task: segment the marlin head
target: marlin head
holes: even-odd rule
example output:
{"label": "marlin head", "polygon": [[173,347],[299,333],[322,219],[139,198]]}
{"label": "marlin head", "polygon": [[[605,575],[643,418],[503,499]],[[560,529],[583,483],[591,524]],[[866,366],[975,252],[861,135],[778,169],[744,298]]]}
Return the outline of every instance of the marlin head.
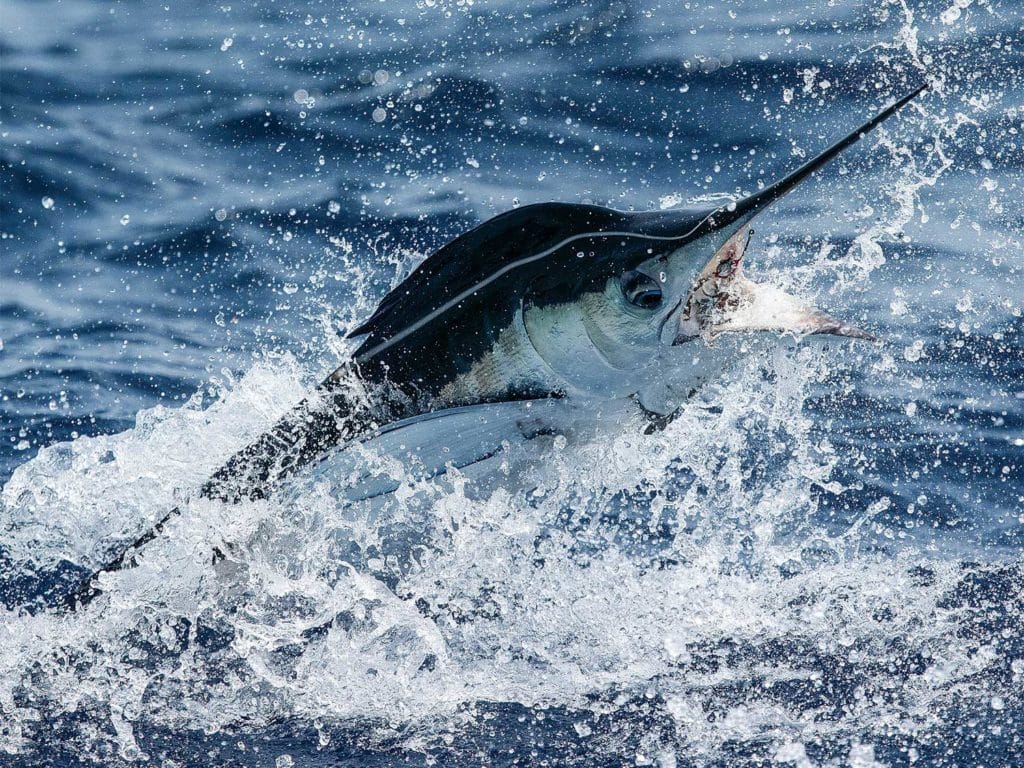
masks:
{"label": "marlin head", "polygon": [[816,308],[807,306],[782,291],[752,282],[743,275],[743,259],[752,234],[751,223],[753,219],[892,115],[926,88],[926,84],[918,87],[784,178],[755,194],[715,210],[701,226],[703,231],[681,250],[690,253],[699,250],[698,244],[717,246],[706,264],[692,281],[691,288],[678,316],[673,343],[683,343],[701,334],[710,339],[721,333],[735,331],[773,330],[801,335],[823,334],[873,340],[871,334],[836,319]]}
{"label": "marlin head", "polygon": [[676,394],[688,392],[750,349],[754,331],[798,336],[825,335],[871,340],[873,336],[773,287],[756,283],[744,275],[743,263],[755,218],[919,94],[925,86],[912,91],[793,172],[755,194],[711,208],[690,208],[625,214],[621,232],[605,232],[593,252],[592,283],[561,294],[564,298],[533,301],[526,309],[526,330],[547,364],[588,392],[643,392],[652,381],[674,379]]}

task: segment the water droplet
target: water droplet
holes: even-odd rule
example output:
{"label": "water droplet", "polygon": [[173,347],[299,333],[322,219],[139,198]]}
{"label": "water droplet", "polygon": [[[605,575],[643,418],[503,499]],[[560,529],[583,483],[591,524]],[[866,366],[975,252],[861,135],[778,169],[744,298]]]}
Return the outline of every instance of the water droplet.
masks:
{"label": "water droplet", "polygon": [[223,52],[226,51],[232,47],[234,41],[232,37],[228,37],[223,40],[220,50]]}
{"label": "water droplet", "polygon": [[283,287],[284,293],[291,295],[295,294],[300,289],[296,283],[285,283]]}
{"label": "water droplet", "polygon": [[51,210],[54,206],[55,202],[53,198],[48,196],[42,197],[41,203],[44,209]]}
{"label": "water droplet", "polygon": [[328,211],[332,214],[336,214],[340,212],[341,208],[340,203],[334,200],[328,201]]}
{"label": "water droplet", "polygon": [[124,214],[120,219],[120,223],[122,226],[126,226],[129,224],[130,220],[130,215],[128,214]]}
{"label": "water droplet", "polygon": [[912,344],[904,349],[903,357],[909,362],[918,362],[922,357],[924,344],[922,340],[915,340]]}
{"label": "water droplet", "polygon": [[581,737],[586,737],[592,734],[592,729],[584,722],[576,722],[573,727],[577,734]]}
{"label": "water droplet", "polygon": [[386,110],[380,107],[373,109],[372,116],[373,121],[378,123],[382,122],[386,119],[387,115]]}
{"label": "water droplet", "polygon": [[680,205],[683,201],[683,197],[676,193],[663,196],[659,200],[659,208],[663,210]]}
{"label": "water droplet", "polygon": [[227,212],[225,208],[220,208],[214,213],[216,221],[222,221],[226,220],[227,216]]}

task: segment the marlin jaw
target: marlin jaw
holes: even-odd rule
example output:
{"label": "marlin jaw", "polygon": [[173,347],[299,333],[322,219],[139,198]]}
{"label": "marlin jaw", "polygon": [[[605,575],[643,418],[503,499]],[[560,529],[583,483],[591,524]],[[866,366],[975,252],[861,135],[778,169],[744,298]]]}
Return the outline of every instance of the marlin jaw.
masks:
{"label": "marlin jaw", "polygon": [[742,258],[748,242],[750,221],[895,113],[928,87],[928,83],[922,83],[871,119],[782,179],[756,193],[715,211],[701,223],[705,235],[717,231],[733,232],[698,276],[682,305],[671,344],[678,345],[702,336],[708,343],[721,333],[747,331],[773,331],[798,335],[820,334],[874,340],[871,334],[842,322],[811,306],[804,305],[797,299],[769,286],[757,285],[742,275]]}
{"label": "marlin jaw", "polygon": [[877,338],[858,327],[842,322],[817,308],[803,303],[797,298],[770,285],[755,283],[743,274],[743,259],[753,231],[748,224],[744,224],[721,246],[697,277],[679,313],[672,345],[679,345],[700,338],[710,344],[722,333],[768,331],[801,337],[808,335],[832,335],[873,341]]}

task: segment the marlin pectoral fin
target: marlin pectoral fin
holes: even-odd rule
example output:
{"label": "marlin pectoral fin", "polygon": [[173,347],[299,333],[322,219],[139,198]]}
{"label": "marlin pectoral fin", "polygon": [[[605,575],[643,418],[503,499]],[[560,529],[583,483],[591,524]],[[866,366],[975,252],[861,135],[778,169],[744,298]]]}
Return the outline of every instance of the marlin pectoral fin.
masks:
{"label": "marlin pectoral fin", "polygon": [[575,406],[565,400],[541,398],[462,406],[419,414],[384,426],[371,435],[329,455],[309,473],[286,481],[282,493],[286,503],[318,485],[332,489],[332,495],[350,502],[361,502],[384,497],[394,492],[402,483],[442,479],[452,470],[457,470],[466,478],[475,479],[499,461],[511,462],[526,452],[529,445],[537,439],[572,432],[581,413]]}

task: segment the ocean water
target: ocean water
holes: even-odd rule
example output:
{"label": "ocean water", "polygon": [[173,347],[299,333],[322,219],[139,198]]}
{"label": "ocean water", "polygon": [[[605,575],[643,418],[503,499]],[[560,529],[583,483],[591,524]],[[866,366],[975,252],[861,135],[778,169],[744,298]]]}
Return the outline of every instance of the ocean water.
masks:
{"label": "ocean water", "polygon": [[[0,23],[0,765],[477,766],[1015,766],[1024,764],[1024,90],[1022,8],[1013,0],[704,2],[270,2],[168,3],[4,0]],[[750,271],[876,333],[881,343],[781,344],[702,393],[660,434],[611,429],[605,438],[553,449],[540,475],[481,496],[407,476],[384,514],[346,503],[321,484],[300,485],[283,498],[232,506],[187,499],[225,458],[267,427],[352,350],[342,335],[421,259],[466,228],[512,206],[548,200],[663,209],[712,193],[749,193],[792,168],[925,78],[932,90],[762,217],[747,256]],[[86,610],[68,615],[54,607],[74,583],[179,502],[185,513]],[[211,567],[215,546],[231,554]]]}

